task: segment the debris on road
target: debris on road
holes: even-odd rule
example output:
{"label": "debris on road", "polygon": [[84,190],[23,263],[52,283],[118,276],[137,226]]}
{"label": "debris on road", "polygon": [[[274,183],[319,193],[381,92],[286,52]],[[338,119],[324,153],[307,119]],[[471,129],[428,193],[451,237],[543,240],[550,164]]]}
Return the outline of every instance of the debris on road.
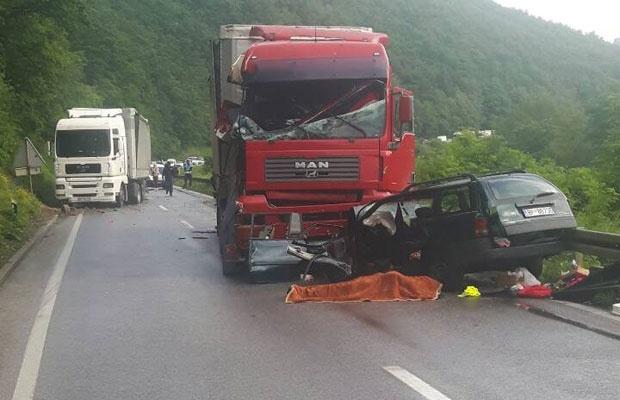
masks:
{"label": "debris on road", "polygon": [[609,307],[618,302],[620,295],[620,261],[607,265],[601,269],[591,269],[588,275],[584,275],[582,271],[578,270],[565,277],[561,281],[562,283],[567,282],[564,287],[560,287],[553,294],[554,299],[581,302],[590,302]]}
{"label": "debris on road", "polygon": [[540,284],[535,286],[524,287],[520,289],[516,292],[517,296],[521,297],[534,298],[548,298],[552,296],[552,291],[551,287],[547,285]]}
{"label": "debris on road", "polygon": [[378,273],[371,275],[359,277],[349,281],[328,284],[309,286],[293,285],[286,296],[285,303],[322,302],[355,302],[378,301],[412,301],[435,300],[439,297],[442,287],[441,283],[427,276],[408,276],[395,271],[390,271],[385,273]]}
{"label": "debris on road", "polygon": [[477,287],[473,286],[467,286],[462,293],[457,296],[461,298],[468,297],[479,297],[482,295],[481,294]]}

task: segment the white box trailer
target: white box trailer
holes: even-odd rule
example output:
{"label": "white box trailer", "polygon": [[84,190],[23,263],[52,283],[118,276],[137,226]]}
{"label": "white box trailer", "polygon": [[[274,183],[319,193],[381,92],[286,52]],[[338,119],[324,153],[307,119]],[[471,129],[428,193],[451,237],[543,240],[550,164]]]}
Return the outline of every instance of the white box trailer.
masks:
{"label": "white box trailer", "polygon": [[135,108],[117,108],[107,109],[85,108],[73,108],[67,111],[69,117],[58,121],[56,129],[55,150],[56,196],[59,200],[69,203],[92,202],[115,202],[121,206],[127,201],[137,204],[141,202],[144,196],[145,181],[148,176],[151,153],[150,127],[147,119],[138,113]]}

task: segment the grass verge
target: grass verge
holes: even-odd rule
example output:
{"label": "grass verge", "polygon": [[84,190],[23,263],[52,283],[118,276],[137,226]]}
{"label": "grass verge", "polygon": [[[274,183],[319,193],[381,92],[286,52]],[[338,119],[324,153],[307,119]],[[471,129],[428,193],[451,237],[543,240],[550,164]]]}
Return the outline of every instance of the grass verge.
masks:
{"label": "grass verge", "polygon": [[8,176],[0,173],[0,265],[3,265],[25,242],[38,228],[53,216],[56,210],[43,205],[38,199],[29,192],[21,187],[15,185]]}

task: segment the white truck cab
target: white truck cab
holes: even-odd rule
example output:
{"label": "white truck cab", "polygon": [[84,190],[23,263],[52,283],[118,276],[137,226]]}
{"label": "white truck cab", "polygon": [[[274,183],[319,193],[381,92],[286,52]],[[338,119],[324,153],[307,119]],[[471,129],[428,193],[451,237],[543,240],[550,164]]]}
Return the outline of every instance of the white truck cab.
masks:
{"label": "white truck cab", "polygon": [[145,180],[148,176],[148,171],[151,154],[150,129],[147,120],[132,108],[97,109],[89,108],[75,108],[68,110],[69,118],[58,120],[55,137],[55,152],[56,198],[67,203],[102,202],[114,202],[121,206],[128,200],[134,203],[140,203],[143,198]]}

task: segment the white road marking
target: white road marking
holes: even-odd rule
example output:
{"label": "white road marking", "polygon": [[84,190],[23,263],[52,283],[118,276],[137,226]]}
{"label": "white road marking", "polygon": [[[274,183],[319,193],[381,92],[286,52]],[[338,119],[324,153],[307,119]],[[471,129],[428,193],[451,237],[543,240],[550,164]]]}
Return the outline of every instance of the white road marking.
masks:
{"label": "white road marking", "polygon": [[49,325],[60,285],[79,230],[83,215],[79,214],[75,221],[66,243],[54,267],[44,292],[43,297],[29,336],[14,392],[11,400],[29,400],[33,399],[35,389]]}
{"label": "white road marking", "polygon": [[184,220],[180,220],[180,222],[187,226],[189,228],[193,230],[194,228],[195,230],[194,226],[191,225],[191,224]]}
{"label": "white road marking", "polygon": [[398,366],[386,366],[382,368],[385,370],[428,400],[450,400],[449,398],[419,378],[408,371]]}
{"label": "white road marking", "polygon": [[169,211],[168,210],[165,206],[161,205],[159,205],[159,209],[160,208],[165,211]]}

